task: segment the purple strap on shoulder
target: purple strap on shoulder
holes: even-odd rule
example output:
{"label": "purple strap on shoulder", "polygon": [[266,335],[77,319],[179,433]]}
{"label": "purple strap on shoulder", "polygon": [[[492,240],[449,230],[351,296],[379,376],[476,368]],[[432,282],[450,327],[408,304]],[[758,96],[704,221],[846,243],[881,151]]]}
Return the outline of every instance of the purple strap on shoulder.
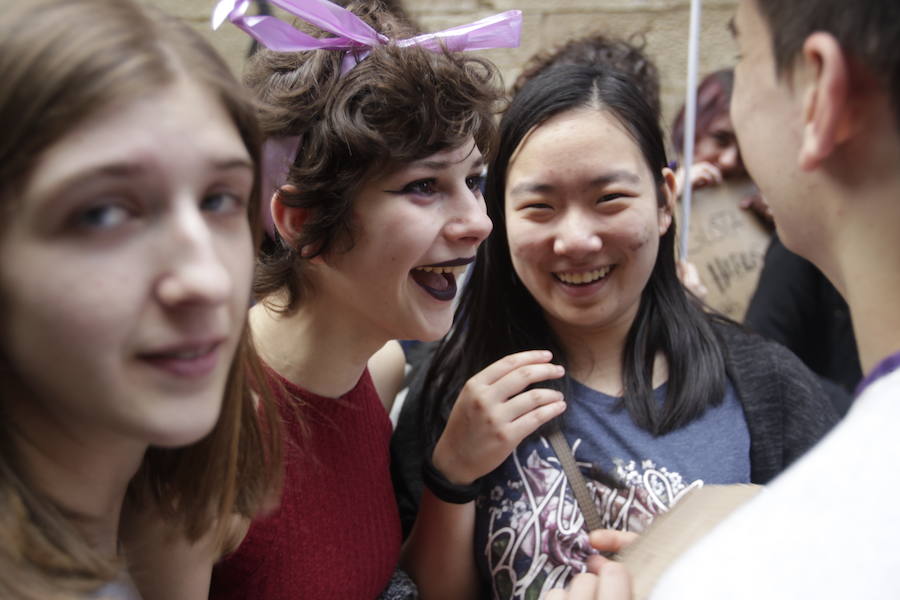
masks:
{"label": "purple strap on shoulder", "polygon": [[874,369],[868,373],[865,377],[857,386],[855,396],[859,397],[866,388],[877,380],[887,375],[900,368],[900,351],[888,356],[878,363]]}

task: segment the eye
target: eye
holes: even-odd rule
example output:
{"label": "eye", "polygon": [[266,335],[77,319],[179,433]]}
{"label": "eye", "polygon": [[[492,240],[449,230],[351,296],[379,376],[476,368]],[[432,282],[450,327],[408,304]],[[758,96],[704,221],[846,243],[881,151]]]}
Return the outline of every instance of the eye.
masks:
{"label": "eye", "polygon": [[727,147],[733,143],[734,137],[731,133],[727,132],[719,132],[714,135],[714,138],[717,144],[721,149]]}
{"label": "eye", "polygon": [[473,175],[468,176],[465,181],[467,187],[474,192],[482,193],[486,177],[480,173],[479,174]]}
{"label": "eye", "polygon": [[436,180],[433,178],[429,178],[411,182],[395,193],[420,195],[427,196],[433,195],[436,191]]}
{"label": "eye", "polygon": [[627,196],[622,193],[611,193],[603,195],[598,201],[598,204],[603,203],[610,202],[616,200],[620,198],[626,198]]}
{"label": "eye", "polygon": [[95,230],[109,230],[120,226],[129,220],[134,215],[129,209],[118,203],[110,202],[92,206],[78,213],[74,217],[74,222],[75,226],[82,229]]}
{"label": "eye", "polygon": [[201,210],[216,213],[225,213],[240,212],[245,204],[244,200],[237,195],[230,192],[216,192],[208,194],[201,200],[200,205]]}
{"label": "eye", "polygon": [[535,202],[520,206],[520,210],[547,210],[552,208],[552,206],[546,203]]}

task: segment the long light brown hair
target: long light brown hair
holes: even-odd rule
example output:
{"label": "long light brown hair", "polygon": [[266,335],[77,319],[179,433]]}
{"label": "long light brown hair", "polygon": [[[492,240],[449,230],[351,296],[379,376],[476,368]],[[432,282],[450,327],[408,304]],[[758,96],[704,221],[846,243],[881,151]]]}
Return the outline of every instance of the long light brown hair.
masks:
{"label": "long light brown hair", "polygon": [[[252,104],[217,53],[190,27],[151,8],[140,6],[128,0],[0,0],[0,205],[1,223],[14,218],[17,200],[42,154],[84,121],[116,103],[132,101],[186,76],[208,91],[225,107],[254,162],[258,163],[261,138]],[[198,443],[179,449],[150,448],[128,491],[126,506],[151,506],[192,540],[226,525],[231,515],[253,516],[278,485],[280,452],[279,424],[265,385],[251,386],[264,380],[246,325],[228,377],[221,415],[213,431]],[[12,424],[4,417],[3,400],[12,389],[21,389],[14,366],[0,355],[0,598],[68,598],[93,591],[118,575],[121,566],[92,548],[68,514],[31,486],[16,457]],[[248,215],[258,244],[258,196],[249,202]],[[256,400],[250,390],[257,387]]]}

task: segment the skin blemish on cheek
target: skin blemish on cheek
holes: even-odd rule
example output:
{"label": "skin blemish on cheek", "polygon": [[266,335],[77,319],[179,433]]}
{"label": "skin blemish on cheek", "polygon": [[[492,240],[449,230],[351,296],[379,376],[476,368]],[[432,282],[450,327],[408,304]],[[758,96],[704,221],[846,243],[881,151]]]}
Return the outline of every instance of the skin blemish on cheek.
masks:
{"label": "skin blemish on cheek", "polygon": [[631,251],[635,252],[643,248],[650,240],[652,236],[650,231],[644,230],[634,239],[634,241],[630,247]]}

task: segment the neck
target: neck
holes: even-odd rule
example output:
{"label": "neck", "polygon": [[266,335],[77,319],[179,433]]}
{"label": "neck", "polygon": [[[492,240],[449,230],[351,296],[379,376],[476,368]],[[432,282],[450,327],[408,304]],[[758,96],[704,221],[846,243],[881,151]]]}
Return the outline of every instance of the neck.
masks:
{"label": "neck", "polygon": [[892,153],[885,148],[878,150],[879,159],[864,155],[852,159],[854,165],[868,168],[846,185],[839,179],[830,180],[829,194],[822,199],[838,207],[835,222],[831,227],[830,242],[820,263],[821,268],[846,299],[850,309],[864,374],[869,372],[886,356],[900,350],[900,237],[900,175],[895,166],[900,155],[895,144]]}
{"label": "neck", "polygon": [[[627,315],[615,322],[601,327],[587,327],[557,321],[547,316],[550,325],[559,339],[566,353],[568,361],[567,370],[569,375],[585,385],[591,388],[612,396],[620,396],[623,392],[622,365],[622,353],[627,335],[636,314],[636,312]],[[653,369],[656,376],[657,369]]]}
{"label": "neck", "polygon": [[388,341],[384,336],[374,334],[335,313],[334,308],[323,298],[312,297],[305,301],[295,313],[287,316],[280,315],[273,307],[278,307],[277,299],[261,302],[250,309],[250,325],[258,351],[265,362],[285,379],[315,394],[328,397],[339,397],[354,388],[372,355]]}
{"label": "neck", "polygon": [[[900,350],[900,255],[900,238],[896,231],[883,231],[884,235],[879,235],[877,229],[886,229],[882,223],[858,224],[853,226],[854,234],[848,231],[835,259],[835,272],[832,279],[847,301],[851,312],[863,372],[868,373],[885,357]],[[900,211],[896,211],[894,218],[887,219],[882,212],[885,223],[900,224]],[[893,202],[900,204],[900,194]]]}
{"label": "neck", "polygon": [[28,481],[28,485],[38,490],[55,503],[85,536],[89,543],[103,554],[113,557],[118,554],[119,522],[124,498],[130,481],[139,468],[147,446],[130,439],[111,436],[77,425],[61,423],[41,411],[39,402],[13,406],[9,415],[16,423],[14,437],[17,455]]}

